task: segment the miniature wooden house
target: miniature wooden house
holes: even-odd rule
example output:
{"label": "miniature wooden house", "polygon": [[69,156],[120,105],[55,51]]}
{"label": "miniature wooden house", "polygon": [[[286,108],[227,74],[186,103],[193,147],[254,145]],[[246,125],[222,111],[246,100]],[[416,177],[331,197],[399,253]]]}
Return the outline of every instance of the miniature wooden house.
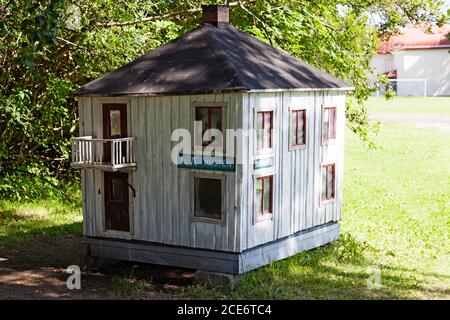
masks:
{"label": "miniature wooden house", "polygon": [[[203,8],[203,23],[200,27],[116,70],[83,86],[73,93],[79,102],[80,137],[73,139],[72,167],[81,169],[83,202],[84,230],[92,256],[191,268],[201,270],[238,274],[311,248],[318,247],[338,238],[342,204],[344,116],[346,91],[353,88],[327,74],[228,25],[228,8],[224,6],[208,6]],[[190,149],[179,154],[178,161],[173,161],[172,152],[177,143],[172,136],[177,128],[193,133],[195,120],[201,124],[202,133],[207,129],[244,131],[232,150],[242,158],[231,157],[231,161],[216,162],[201,153],[214,139],[203,136]],[[224,159],[223,154],[213,154],[212,158]]]}

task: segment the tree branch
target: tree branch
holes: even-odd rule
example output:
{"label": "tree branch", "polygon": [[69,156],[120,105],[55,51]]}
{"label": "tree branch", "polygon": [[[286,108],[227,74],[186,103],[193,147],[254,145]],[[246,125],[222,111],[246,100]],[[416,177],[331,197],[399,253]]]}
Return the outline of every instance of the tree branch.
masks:
{"label": "tree branch", "polygon": [[6,13],[4,16],[3,13],[5,13],[7,8],[14,0],[10,0],[2,7],[0,7],[0,20],[2,20],[6,18],[7,17]]}
{"label": "tree branch", "polygon": [[[119,22],[121,21],[116,21],[104,23],[97,23],[96,25],[101,27],[124,26],[133,25],[145,22],[153,21],[172,17],[183,14],[195,13],[201,11],[201,6],[200,6],[182,11],[173,12],[161,15],[142,17],[134,20]],[[227,2],[227,6],[231,7],[240,5],[243,3],[240,1]],[[248,3],[252,3],[256,0],[249,0]]]}
{"label": "tree branch", "polygon": [[124,26],[133,25],[145,22],[158,20],[168,18],[182,14],[187,13],[192,13],[197,12],[201,10],[201,8],[194,8],[183,11],[179,11],[162,15],[153,16],[149,17],[144,17],[130,21],[118,22],[98,23],[95,25],[105,27],[120,26]]}
{"label": "tree branch", "polygon": [[259,17],[254,14],[249,10],[245,7],[241,1],[238,1],[238,3],[239,7],[247,13],[252,16],[258,21],[260,22],[264,31],[266,35],[266,37],[269,41],[271,46],[273,46],[272,40],[267,30],[267,26],[264,21],[262,21]]}

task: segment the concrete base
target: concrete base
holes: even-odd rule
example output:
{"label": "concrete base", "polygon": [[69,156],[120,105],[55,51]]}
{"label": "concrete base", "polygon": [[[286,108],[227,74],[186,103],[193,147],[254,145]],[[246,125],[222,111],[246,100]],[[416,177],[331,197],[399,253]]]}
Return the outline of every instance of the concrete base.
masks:
{"label": "concrete base", "polygon": [[173,246],[156,243],[131,240],[123,240],[107,238],[86,238],[90,248],[90,256],[95,257],[140,262],[187,268],[216,273],[241,274],[267,264],[275,260],[281,260],[300,252],[321,246],[339,238],[339,223],[330,223],[296,233],[290,236],[240,252],[227,252],[193,248]]}

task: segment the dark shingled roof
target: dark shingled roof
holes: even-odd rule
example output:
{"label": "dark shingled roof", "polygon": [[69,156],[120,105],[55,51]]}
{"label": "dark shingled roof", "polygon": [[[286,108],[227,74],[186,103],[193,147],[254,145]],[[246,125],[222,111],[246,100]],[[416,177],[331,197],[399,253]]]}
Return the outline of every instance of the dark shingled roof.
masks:
{"label": "dark shingled roof", "polygon": [[218,27],[209,24],[205,24],[150,52],[114,71],[88,83],[71,94],[76,96],[99,95],[131,95],[142,94],[146,95],[202,93],[228,91],[278,89],[348,89],[349,85],[338,79],[291,56],[264,43],[256,38],[245,33],[228,24]]}

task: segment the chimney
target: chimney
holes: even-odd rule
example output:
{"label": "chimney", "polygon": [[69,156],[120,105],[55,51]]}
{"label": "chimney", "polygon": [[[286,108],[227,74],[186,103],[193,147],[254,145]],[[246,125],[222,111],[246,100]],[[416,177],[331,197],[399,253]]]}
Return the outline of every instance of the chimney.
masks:
{"label": "chimney", "polygon": [[206,24],[211,24],[217,27],[220,27],[229,23],[229,10],[228,6],[222,5],[204,5],[203,7],[202,5],[203,17],[203,23]]}

